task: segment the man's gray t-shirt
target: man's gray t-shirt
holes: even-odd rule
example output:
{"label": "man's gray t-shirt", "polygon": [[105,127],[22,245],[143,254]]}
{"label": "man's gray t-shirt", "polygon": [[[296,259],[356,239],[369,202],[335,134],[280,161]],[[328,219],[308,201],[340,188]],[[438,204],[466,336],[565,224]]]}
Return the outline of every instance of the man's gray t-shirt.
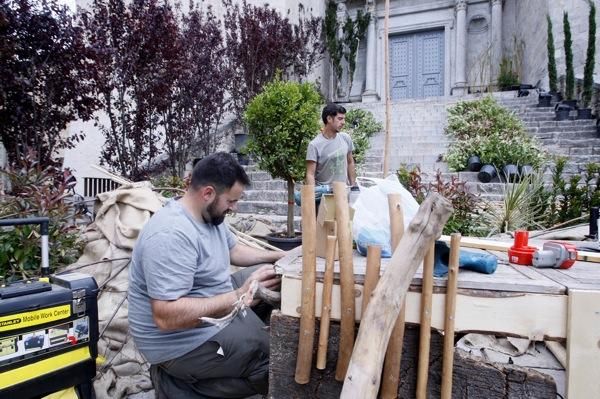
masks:
{"label": "man's gray t-shirt", "polygon": [[316,162],[315,181],[315,185],[320,185],[331,184],[336,181],[348,183],[348,173],[347,154],[355,149],[351,138],[347,133],[339,132],[334,138],[328,139],[321,133],[309,143],[307,151],[306,160]]}
{"label": "man's gray t-shirt", "polygon": [[217,226],[197,222],[183,207],[179,201],[172,200],[156,213],[144,227],[133,251],[129,274],[129,320],[131,332],[137,347],[151,364],[158,364],[181,356],[191,351],[205,342],[219,331],[218,327],[210,326],[169,331],[160,331],[153,321],[150,299],[170,301],[183,297],[210,297],[233,290],[229,269],[230,261],[229,250],[236,244],[236,240],[224,224]]}

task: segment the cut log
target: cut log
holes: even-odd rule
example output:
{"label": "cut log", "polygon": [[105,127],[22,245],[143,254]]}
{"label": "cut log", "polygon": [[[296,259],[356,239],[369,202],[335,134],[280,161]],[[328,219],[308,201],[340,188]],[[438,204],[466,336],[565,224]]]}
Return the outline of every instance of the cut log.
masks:
{"label": "cut log", "polygon": [[[270,357],[269,398],[278,399],[339,399],[343,384],[334,379],[339,337],[339,322],[331,320],[329,337],[330,343],[327,353],[327,367],[323,370],[313,369],[310,383],[298,386],[294,381],[295,363],[295,347],[289,342],[297,342],[299,333],[299,318],[282,315],[280,311],[273,311],[270,323],[271,344]],[[471,355],[459,349],[455,349],[453,381],[453,398],[470,399],[556,398],[556,386],[552,377],[532,369],[511,365],[493,363]],[[398,392],[398,398],[415,398],[416,389],[419,330],[417,325],[406,324],[404,347],[401,368],[401,382]],[[443,336],[432,330],[429,362],[428,399],[440,399]]]}
{"label": "cut log", "polygon": [[363,292],[363,300],[361,308],[361,314],[364,314],[370,298],[380,278],[381,256],[381,246],[372,245],[367,247],[367,258],[366,269]]}
{"label": "cut log", "polygon": [[435,239],[440,235],[445,224],[452,212],[452,204],[437,193],[430,193],[422,204],[394,252],[389,265],[377,286],[362,321],[361,326],[343,387],[341,398],[359,398],[363,399],[376,398],[379,389],[383,359],[392,330],[411,281],[425,254]]}
{"label": "cut log", "polygon": [[299,384],[304,384],[309,383],[312,363],[313,349],[315,330],[315,301],[316,279],[316,211],[315,202],[314,185],[303,185],[301,190],[302,212],[302,268],[303,272],[302,283],[302,291],[301,320],[300,325],[301,331],[298,342],[298,353],[296,367],[295,381]]}
{"label": "cut log", "polygon": [[355,319],[355,303],[352,240],[350,227],[349,208],[345,182],[333,182],[333,189],[335,200],[335,209],[337,225],[340,272],[341,300],[341,331],[339,351],[336,372],[336,379],[343,382],[346,373],[354,345]]}
{"label": "cut log", "polygon": [[334,259],[337,239],[336,236],[328,236],[326,246],[326,263],[323,284],[322,303],[322,307],[320,325],[319,342],[318,346],[316,367],[321,370],[326,367],[326,357],[329,335],[329,327],[331,310],[332,294],[334,271]]}

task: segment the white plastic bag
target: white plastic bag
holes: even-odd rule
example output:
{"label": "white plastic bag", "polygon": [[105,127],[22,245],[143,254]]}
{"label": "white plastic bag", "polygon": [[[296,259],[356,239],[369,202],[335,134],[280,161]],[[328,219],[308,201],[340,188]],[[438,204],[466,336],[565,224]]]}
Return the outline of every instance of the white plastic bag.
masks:
{"label": "white plastic bag", "polygon": [[379,245],[382,249],[382,257],[391,257],[389,209],[387,194],[396,193],[401,195],[404,223],[406,229],[419,209],[419,205],[409,192],[404,188],[395,175],[391,175],[384,179],[368,178],[359,178],[360,194],[353,206],[355,211],[353,219],[353,237],[356,243],[359,253],[366,257],[366,249],[368,245]]}

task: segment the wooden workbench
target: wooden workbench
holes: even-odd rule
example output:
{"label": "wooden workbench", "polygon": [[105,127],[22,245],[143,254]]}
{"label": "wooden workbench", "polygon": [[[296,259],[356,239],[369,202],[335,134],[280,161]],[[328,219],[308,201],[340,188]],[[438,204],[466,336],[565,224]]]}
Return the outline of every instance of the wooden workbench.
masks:
{"label": "wooden workbench", "polygon": [[[492,251],[500,260],[495,274],[489,275],[463,270],[459,273],[455,328],[457,333],[482,332],[528,338],[532,340],[567,342],[567,391],[570,398],[600,398],[600,263],[577,261],[571,269],[544,269],[508,264],[506,251]],[[279,264],[283,271],[281,317],[299,318],[301,298],[301,257],[288,256]],[[411,283],[406,299],[406,323],[418,325],[420,320],[420,293],[423,269],[419,268]],[[446,278],[435,278],[432,308],[432,329],[443,330]],[[362,290],[366,259],[356,253],[354,259],[356,299],[356,321],[360,321],[361,316]],[[340,320],[340,298],[338,265],[336,261],[331,314],[332,320]],[[324,260],[317,257],[316,317],[320,317]],[[289,342],[290,354],[294,353],[297,342]],[[383,259],[382,274],[390,259]],[[468,249],[476,252],[480,250]]]}

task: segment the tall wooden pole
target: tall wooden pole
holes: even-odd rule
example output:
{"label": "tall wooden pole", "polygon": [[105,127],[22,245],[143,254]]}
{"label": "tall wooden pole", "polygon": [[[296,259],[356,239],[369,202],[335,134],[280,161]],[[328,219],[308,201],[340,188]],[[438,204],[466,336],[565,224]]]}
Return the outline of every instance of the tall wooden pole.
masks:
{"label": "tall wooden pole", "polygon": [[386,176],[389,171],[389,158],[391,135],[390,111],[391,104],[389,78],[389,11],[390,5],[389,0],[385,0],[384,32],[383,42],[384,52],[384,60],[385,104],[385,113],[386,117],[385,128],[384,154],[383,159],[383,175]]}
{"label": "tall wooden pole", "polygon": [[[384,363],[380,396],[383,399],[392,399],[397,398],[400,378],[400,373],[405,324],[405,301],[402,306],[388,344]],[[404,232],[404,220],[400,194],[388,194],[388,206],[390,222],[391,246],[393,252],[396,249]]]}
{"label": "tall wooden pole", "polygon": [[326,252],[326,258],[324,278],[323,282],[322,305],[318,346],[316,368],[322,370],[326,368],[326,358],[328,345],[330,322],[330,317],[332,297],[332,293],[334,274],[334,259],[337,239],[336,236],[327,235]]}
{"label": "tall wooden pole", "polygon": [[461,235],[458,233],[452,233],[451,238],[446,296],[445,317],[443,356],[442,380],[441,391],[441,399],[451,399],[452,391],[452,382],[454,351],[454,339],[455,317],[457,288],[460,245]]}
{"label": "tall wooden pole", "polygon": [[361,309],[361,315],[364,316],[370,297],[378,282],[380,277],[381,255],[381,247],[376,245],[369,245],[367,248],[367,261],[363,292],[363,299]]}
{"label": "tall wooden pole", "polygon": [[297,360],[295,374],[295,381],[299,384],[305,384],[309,382],[312,363],[313,350],[315,330],[315,302],[316,280],[316,211],[314,185],[303,185],[301,190],[302,212],[302,292],[300,329]]}
{"label": "tall wooden pole", "polygon": [[340,338],[338,356],[335,377],[339,382],[344,380],[353,349],[354,345],[355,327],[355,305],[352,239],[350,228],[349,205],[345,182],[333,182],[333,188],[337,225],[340,274],[341,304]]}
{"label": "tall wooden pole", "polygon": [[431,336],[431,319],[432,305],[433,283],[434,253],[435,244],[434,242],[425,256],[423,264],[423,271],[421,301],[420,336],[419,343],[419,350],[418,365],[416,399],[427,399],[427,387],[429,368],[430,340]]}

